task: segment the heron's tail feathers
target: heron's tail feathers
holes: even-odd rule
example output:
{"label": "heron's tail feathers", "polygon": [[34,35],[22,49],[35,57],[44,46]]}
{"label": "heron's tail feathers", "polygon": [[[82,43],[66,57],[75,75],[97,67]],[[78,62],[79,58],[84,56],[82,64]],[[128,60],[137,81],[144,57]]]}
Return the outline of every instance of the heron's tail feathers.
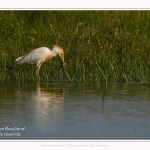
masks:
{"label": "heron's tail feathers", "polygon": [[18,64],[22,64],[22,61],[24,56],[22,56],[18,58],[14,61],[17,62]]}

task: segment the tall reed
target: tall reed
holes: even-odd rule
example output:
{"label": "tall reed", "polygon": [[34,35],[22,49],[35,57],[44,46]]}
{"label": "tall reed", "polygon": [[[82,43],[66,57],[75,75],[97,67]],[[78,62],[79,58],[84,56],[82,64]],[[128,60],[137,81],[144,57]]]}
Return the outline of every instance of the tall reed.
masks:
{"label": "tall reed", "polygon": [[16,58],[27,53],[31,50],[38,47],[45,46],[51,48],[51,45],[56,44],[60,45],[65,50],[65,60],[67,64],[66,68],[64,70],[60,68],[60,59],[57,57],[42,65],[40,75],[42,80],[68,80],[82,82],[88,81],[105,82],[149,82],[150,68],[150,25],[149,21],[150,17],[150,11],[0,11],[0,26],[1,30],[0,35],[0,81],[3,82],[9,80],[25,81],[30,80],[36,80],[35,66],[25,65],[20,66],[15,63]]}

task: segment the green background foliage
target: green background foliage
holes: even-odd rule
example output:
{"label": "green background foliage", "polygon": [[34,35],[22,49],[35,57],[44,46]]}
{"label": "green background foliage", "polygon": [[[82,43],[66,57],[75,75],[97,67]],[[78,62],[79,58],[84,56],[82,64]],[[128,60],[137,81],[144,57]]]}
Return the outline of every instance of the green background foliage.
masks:
{"label": "green background foliage", "polygon": [[65,70],[60,69],[60,58],[56,57],[42,65],[40,72],[41,80],[69,80],[76,81],[117,82],[149,82],[150,68],[150,22],[149,24],[150,16],[150,11],[75,11],[68,10],[66,11],[54,11],[50,10],[48,11],[0,11],[0,81],[13,80],[21,81],[32,80],[36,80],[36,76],[35,72],[36,68],[34,65],[18,65],[15,63],[15,59],[22,55],[23,55],[36,48],[45,46],[51,49],[53,44],[57,44],[63,48],[65,52],[65,61],[67,64]]}

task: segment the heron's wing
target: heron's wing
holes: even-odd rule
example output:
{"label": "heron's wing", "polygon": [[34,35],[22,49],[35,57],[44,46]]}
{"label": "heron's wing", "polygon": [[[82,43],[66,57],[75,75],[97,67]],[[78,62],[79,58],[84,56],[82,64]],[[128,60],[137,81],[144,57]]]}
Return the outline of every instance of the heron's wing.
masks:
{"label": "heron's wing", "polygon": [[51,54],[51,52],[48,48],[44,47],[40,47],[42,48],[38,48],[33,50],[27,54],[16,59],[16,61],[20,64],[26,63],[29,64],[36,64],[42,60],[43,59],[44,59]]}

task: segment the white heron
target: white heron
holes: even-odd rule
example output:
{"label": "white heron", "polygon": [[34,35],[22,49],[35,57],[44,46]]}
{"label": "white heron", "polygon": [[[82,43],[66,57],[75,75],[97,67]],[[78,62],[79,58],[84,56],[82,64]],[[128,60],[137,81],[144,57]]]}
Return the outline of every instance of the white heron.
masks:
{"label": "white heron", "polygon": [[62,65],[63,67],[67,64],[65,63],[64,62],[64,50],[60,47],[56,45],[53,45],[53,47],[51,51],[49,48],[45,47],[41,47],[37,48],[22,56],[21,56],[15,60],[18,64],[36,64],[37,68],[36,73],[39,78],[39,74],[40,68],[42,64],[50,59],[51,59],[57,55],[59,55],[62,61]]}

